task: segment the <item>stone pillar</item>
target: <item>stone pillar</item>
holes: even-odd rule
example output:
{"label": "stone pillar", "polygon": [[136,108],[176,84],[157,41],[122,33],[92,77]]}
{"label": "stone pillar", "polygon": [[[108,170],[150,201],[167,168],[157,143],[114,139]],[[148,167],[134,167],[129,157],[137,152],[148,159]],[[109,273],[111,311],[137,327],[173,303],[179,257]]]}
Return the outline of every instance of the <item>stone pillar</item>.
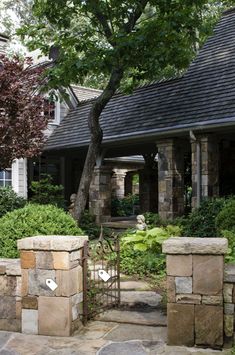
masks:
{"label": "stone pillar", "polygon": [[[208,135],[204,136],[198,136],[197,139],[200,143],[201,151],[201,199],[214,196],[219,196],[219,145],[216,136],[212,135]],[[196,144],[197,144],[194,140],[191,144],[192,164],[192,207],[195,208],[197,204],[197,161]]]}
{"label": "stone pillar", "polygon": [[116,198],[120,199],[124,198],[125,194],[125,179],[127,170],[125,169],[114,169],[111,181],[112,187],[112,196]]}
{"label": "stone pillar", "polygon": [[94,171],[93,178],[90,188],[89,197],[89,209],[90,213],[96,217],[96,222],[99,223],[107,222],[111,220],[111,169],[108,167],[102,166],[104,167],[95,167]]}
{"label": "stone pillar", "polygon": [[20,259],[0,259],[0,330],[17,332],[21,331],[21,274]]}
{"label": "stone pillar", "polygon": [[174,217],[182,215],[184,212],[184,151],[182,141],[175,139],[165,139],[167,140],[162,140],[157,143],[158,151],[158,192],[159,190],[158,209],[159,215],[164,219],[173,219]]}
{"label": "stone pillar", "polygon": [[[25,238],[18,241],[18,247],[20,254],[22,273],[22,333],[57,336],[69,336],[82,325],[80,318],[81,314],[83,297],[83,277],[82,268],[79,263],[84,242],[88,238],[84,236],[37,236],[35,237]],[[58,286],[54,291],[49,288],[46,282],[47,279],[53,280]]]}
{"label": "stone pillar", "polygon": [[167,254],[167,294],[168,302],[167,307],[168,329],[168,345],[205,346],[214,348],[223,347],[223,287],[224,265],[224,255],[227,251],[228,243],[226,238],[171,238],[163,243],[163,252]]}
{"label": "stone pillar", "polygon": [[235,312],[235,265],[233,264],[228,264],[225,266],[224,281],[224,287],[223,291],[224,301],[224,325],[225,345],[226,347],[230,347],[234,346],[235,341],[234,336]]}
{"label": "stone pillar", "polygon": [[158,171],[148,167],[143,168],[145,169],[139,170],[139,191],[140,205],[140,209],[141,213],[148,212],[158,212]]}

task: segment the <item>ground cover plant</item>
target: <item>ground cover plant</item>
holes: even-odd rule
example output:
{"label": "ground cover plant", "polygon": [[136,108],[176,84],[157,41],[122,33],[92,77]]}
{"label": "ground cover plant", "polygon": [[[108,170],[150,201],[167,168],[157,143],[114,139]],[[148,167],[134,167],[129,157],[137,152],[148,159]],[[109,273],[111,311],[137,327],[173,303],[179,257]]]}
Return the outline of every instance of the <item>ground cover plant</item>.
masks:
{"label": "ground cover plant", "polygon": [[7,213],[0,220],[0,257],[13,258],[18,257],[17,244],[17,240],[23,238],[38,235],[82,235],[83,233],[81,229],[77,225],[76,221],[68,214],[61,209],[51,205],[28,204],[24,207]]}

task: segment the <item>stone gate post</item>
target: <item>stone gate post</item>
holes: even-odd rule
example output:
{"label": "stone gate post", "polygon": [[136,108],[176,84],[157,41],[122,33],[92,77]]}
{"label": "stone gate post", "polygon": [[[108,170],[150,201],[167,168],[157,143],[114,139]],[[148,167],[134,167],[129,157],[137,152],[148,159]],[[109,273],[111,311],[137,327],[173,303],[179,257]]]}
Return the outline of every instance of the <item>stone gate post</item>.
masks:
{"label": "stone gate post", "polygon": [[223,346],[223,288],[224,266],[224,255],[227,251],[228,244],[226,238],[192,238],[177,237],[169,239],[163,243],[163,252],[167,254],[167,286],[168,300],[167,309],[168,331],[168,345],[203,346],[208,346],[214,348],[219,348]]}
{"label": "stone gate post", "polygon": [[[81,259],[81,252],[85,241],[89,238],[85,236],[34,236],[36,237],[25,238],[18,241],[18,247],[20,254],[22,277],[22,332],[24,333],[57,336],[69,336],[82,324],[80,319],[83,297],[83,277],[82,268],[79,262]],[[56,283],[57,287],[53,290],[48,285],[48,281]]]}

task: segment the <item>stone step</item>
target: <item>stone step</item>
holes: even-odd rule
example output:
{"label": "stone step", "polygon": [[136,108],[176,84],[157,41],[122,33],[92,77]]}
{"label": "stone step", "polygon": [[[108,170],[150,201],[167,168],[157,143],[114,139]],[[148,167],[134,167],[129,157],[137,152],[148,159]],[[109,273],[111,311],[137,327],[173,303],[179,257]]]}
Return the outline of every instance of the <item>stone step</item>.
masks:
{"label": "stone step", "polygon": [[139,281],[130,280],[126,281],[122,281],[120,282],[120,286],[121,290],[126,290],[130,291],[133,290],[140,291],[144,291],[151,290],[151,288],[150,286],[147,282],[143,281]]}
{"label": "stone step", "polygon": [[117,310],[113,309],[115,310],[110,310],[105,312],[97,317],[97,320],[101,321],[110,322],[122,323],[142,325],[151,326],[166,326],[167,322],[166,316],[159,310],[152,310],[149,312],[133,311],[121,310]]}
{"label": "stone step", "polygon": [[162,298],[162,296],[153,291],[121,291],[121,304],[124,305],[131,307],[139,305],[141,306],[141,304],[146,305],[150,307],[157,307],[159,304]]}

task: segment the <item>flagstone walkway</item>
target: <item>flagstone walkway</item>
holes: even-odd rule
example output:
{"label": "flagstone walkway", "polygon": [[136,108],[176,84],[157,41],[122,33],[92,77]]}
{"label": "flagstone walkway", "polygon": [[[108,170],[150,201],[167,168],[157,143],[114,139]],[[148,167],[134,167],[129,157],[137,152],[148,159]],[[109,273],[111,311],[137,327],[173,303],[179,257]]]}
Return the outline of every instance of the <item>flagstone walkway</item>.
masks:
{"label": "flagstone walkway", "polygon": [[125,286],[121,294],[122,304],[120,310],[111,310],[101,315],[94,321],[90,322],[78,333],[71,337],[51,337],[0,331],[0,355],[220,355],[231,355],[231,350],[215,351],[208,349],[203,349],[179,347],[170,347],[166,345],[166,316],[160,304],[161,296],[150,290],[146,282],[132,281],[123,281]]}

